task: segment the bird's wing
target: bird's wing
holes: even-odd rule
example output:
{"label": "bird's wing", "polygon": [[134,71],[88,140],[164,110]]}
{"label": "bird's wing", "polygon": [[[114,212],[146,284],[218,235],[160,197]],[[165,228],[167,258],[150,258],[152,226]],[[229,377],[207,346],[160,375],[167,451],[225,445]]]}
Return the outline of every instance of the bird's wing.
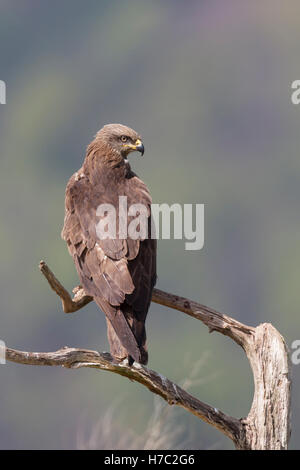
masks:
{"label": "bird's wing", "polygon": [[83,287],[89,295],[103,297],[112,305],[120,305],[125,299],[125,295],[133,292],[134,286],[128,268],[126,240],[111,239],[99,240],[96,231],[97,223],[99,219],[96,214],[98,205],[109,202],[107,195],[91,187],[85,177],[78,180],[72,177],[68,184],[66,191],[66,209],[64,225],[62,236],[67,242],[69,250],[74,259]]}
{"label": "bird's wing", "polygon": [[[131,330],[119,306],[125,302],[144,318],[146,316],[156,275],[155,263],[156,255],[156,245],[155,240],[110,239],[100,240],[96,232],[96,226],[99,219],[96,214],[99,204],[108,203],[115,205],[118,220],[118,196],[115,192],[103,191],[91,186],[85,176],[79,179],[74,176],[69,181],[66,191],[66,209],[64,227],[61,235],[67,242],[69,251],[73,258],[82,284],[87,294],[93,296],[102,308],[105,304],[116,309],[106,308],[104,310],[123,344],[134,358],[138,357],[137,352],[133,351],[137,346],[133,339]],[[132,204],[140,203],[148,207],[149,226],[150,228],[151,198],[145,184],[135,176],[128,179],[121,192],[128,197],[128,208]]]}

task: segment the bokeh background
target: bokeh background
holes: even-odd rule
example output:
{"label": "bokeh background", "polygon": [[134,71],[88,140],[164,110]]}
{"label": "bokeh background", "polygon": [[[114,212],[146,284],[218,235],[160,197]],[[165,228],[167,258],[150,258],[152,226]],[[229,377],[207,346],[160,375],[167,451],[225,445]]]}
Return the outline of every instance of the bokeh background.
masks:
{"label": "bokeh background", "polygon": [[[7,105],[0,105],[0,296],[0,337],[10,347],[35,351],[52,351],[64,345],[108,350],[104,317],[93,304],[73,315],[63,315],[60,303],[38,271],[38,262],[43,258],[70,290],[78,281],[73,263],[60,236],[64,213],[64,189],[69,176],[81,166],[86,147],[98,129],[108,122],[121,122],[134,128],[143,135],[146,151],[144,159],[132,156],[132,166],[150,187],[154,202],[205,203],[205,248],[198,252],[185,251],[183,241],[159,241],[158,287],[199,301],[254,326],[262,322],[272,322],[286,338],[288,344],[299,338],[300,220],[299,216],[300,180],[299,138],[300,108],[291,103],[291,82],[300,78],[300,7],[297,1],[284,2],[265,0],[238,1],[98,0],[0,0],[0,79],[7,83]],[[231,449],[232,443],[209,426],[180,409],[162,407],[146,389],[123,378],[104,372],[23,366],[9,363],[0,367],[0,448],[5,449],[118,448],[155,446],[168,448]],[[191,378],[190,391],[202,400],[238,418],[248,413],[253,393],[252,373],[242,351],[230,340],[217,334],[208,335],[205,325],[180,313],[152,304],[147,323],[151,368],[178,382]],[[300,416],[300,366],[293,366],[293,403],[291,448],[299,448]],[[156,429],[161,436],[170,433],[164,440],[153,442]]]}

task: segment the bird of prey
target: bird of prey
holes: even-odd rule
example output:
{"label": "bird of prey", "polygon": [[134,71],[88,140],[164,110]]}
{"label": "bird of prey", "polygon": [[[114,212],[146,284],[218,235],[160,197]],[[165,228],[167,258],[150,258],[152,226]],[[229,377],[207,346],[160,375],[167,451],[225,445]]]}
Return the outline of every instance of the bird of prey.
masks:
{"label": "bird of prey", "polygon": [[[83,166],[70,179],[66,187],[65,202],[65,216],[62,237],[67,243],[69,252],[73,258],[81,283],[86,293],[91,296],[105,314],[107,323],[107,332],[111,353],[118,362],[127,358],[130,365],[135,361],[145,365],[148,360],[146,341],[145,322],[156,280],[156,240],[151,237],[151,197],[146,186],[131,169],[127,158],[130,152],[137,151],[143,155],[144,147],[140,136],[133,130],[121,124],[110,124],[103,127],[88,146]],[[146,220],[148,227],[148,236],[135,239],[122,236],[117,232],[115,238],[99,238],[96,227],[99,220],[97,209],[101,204],[110,204],[115,208],[118,222],[120,196],[127,196],[127,205],[140,204],[147,208]],[[128,216],[126,221],[127,227],[134,216]]]}

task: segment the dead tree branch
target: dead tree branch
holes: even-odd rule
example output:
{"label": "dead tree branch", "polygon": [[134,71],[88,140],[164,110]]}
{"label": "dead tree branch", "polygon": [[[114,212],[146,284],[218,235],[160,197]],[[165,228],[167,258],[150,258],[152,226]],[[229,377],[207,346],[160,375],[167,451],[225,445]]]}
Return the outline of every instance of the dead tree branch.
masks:
{"label": "dead tree branch", "polygon": [[84,367],[90,367],[110,371],[126,377],[145,386],[152,392],[159,395],[171,405],[175,404],[185,409],[201,419],[217,428],[235,442],[239,440],[242,429],[241,423],[236,419],[226,415],[220,411],[202,402],[188,393],[165,377],[135,362],[132,367],[128,367],[128,362],[116,363],[109,353],[101,353],[100,352],[66,347],[54,352],[42,353],[25,352],[7,348],[6,353],[7,360],[23,364],[33,365],[54,366],[62,366],[67,368],[76,369]]}
{"label": "dead tree branch", "polygon": [[[82,367],[91,367],[110,371],[124,376],[145,386],[152,392],[159,395],[169,403],[180,406],[221,431],[233,441],[237,449],[266,450],[280,450],[287,449],[290,435],[290,368],[288,351],[283,338],[271,324],[262,324],[254,328],[241,323],[208,307],[178,296],[154,289],[152,298],[153,302],[178,310],[201,321],[208,327],[210,332],[216,331],[231,338],[245,351],[253,372],[255,389],[251,410],[246,418],[237,419],[227,415],[215,408],[200,401],[160,374],[136,363],[131,368],[125,363],[116,363],[108,353],[70,348],[65,348],[52,353],[37,353],[23,352],[6,348],[6,360],[23,364],[61,366],[74,369]],[[79,310],[93,300],[80,286],[75,288],[73,298],[57,279],[43,260],[40,264],[40,269],[51,287],[61,299],[64,312],[69,313]]]}

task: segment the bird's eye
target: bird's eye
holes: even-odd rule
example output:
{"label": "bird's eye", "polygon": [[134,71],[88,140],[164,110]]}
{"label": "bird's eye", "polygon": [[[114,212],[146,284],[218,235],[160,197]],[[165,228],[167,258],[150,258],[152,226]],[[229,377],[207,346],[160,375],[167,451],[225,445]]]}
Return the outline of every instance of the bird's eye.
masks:
{"label": "bird's eye", "polygon": [[128,138],[124,135],[122,136],[121,137],[121,141],[123,142],[127,142]]}

